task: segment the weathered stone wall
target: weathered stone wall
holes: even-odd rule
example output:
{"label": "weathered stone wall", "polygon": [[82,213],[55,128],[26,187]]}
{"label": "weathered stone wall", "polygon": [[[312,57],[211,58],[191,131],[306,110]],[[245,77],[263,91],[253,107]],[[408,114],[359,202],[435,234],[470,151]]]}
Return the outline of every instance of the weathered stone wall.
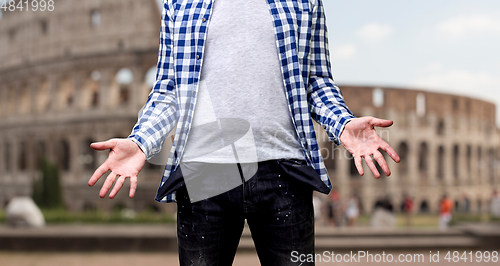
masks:
{"label": "weathered stone wall", "polygon": [[393,88],[341,86],[346,103],[356,116],[372,116],[393,120],[394,124],[391,128],[379,129],[381,136],[402,156],[402,161],[399,165],[386,156],[393,175],[376,180],[367,167],[364,168],[365,176],[361,178],[356,172],[349,155],[342,147],[337,147],[334,161],[331,157],[331,150],[336,148],[325,140],[326,136],[320,131],[319,137],[323,152],[326,162],[330,167],[331,179],[344,198],[353,193],[360,195],[365,211],[371,211],[376,200],[389,196],[398,210],[404,192],[414,197],[417,210],[425,201],[431,211],[437,211],[442,194],[446,194],[456,201],[462,202],[464,194],[471,200],[472,211],[487,211],[489,200],[493,191],[500,184],[498,164],[499,158],[499,132],[495,125],[495,104],[466,97],[425,91]]}
{"label": "weathered stone wall", "polygon": [[[67,207],[73,210],[88,208],[112,209],[116,206],[125,206],[137,209],[152,208],[173,208],[163,204],[156,204],[153,199],[163,171],[161,167],[149,166],[141,172],[138,194],[134,200],[128,199],[128,193],[121,191],[115,200],[101,200],[98,196],[99,187],[88,189],[87,182],[93,171],[107,158],[107,152],[94,152],[89,148],[89,143],[116,137],[127,137],[137,119],[137,114],[144,103],[151,88],[146,79],[156,69],[160,23],[160,12],[155,1],[108,0],[104,1],[94,0],[85,1],[58,0],[54,12],[4,12],[0,26],[0,206],[4,206],[14,196],[31,194],[33,180],[40,177],[39,158],[46,157],[58,163],[61,168],[61,175]],[[101,17],[92,24],[92,17],[97,14]],[[125,81],[119,77],[120,73],[126,75]]]}

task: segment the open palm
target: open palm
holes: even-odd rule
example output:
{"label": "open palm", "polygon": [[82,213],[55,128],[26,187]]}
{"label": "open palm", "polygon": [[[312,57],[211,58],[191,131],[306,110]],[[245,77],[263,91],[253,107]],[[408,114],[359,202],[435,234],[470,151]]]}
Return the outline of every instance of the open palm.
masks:
{"label": "open palm", "polygon": [[364,171],[362,165],[362,158],[364,158],[365,162],[376,178],[380,178],[380,174],[375,165],[373,159],[377,162],[384,172],[388,177],[391,173],[384,156],[380,153],[379,149],[383,150],[396,162],[400,162],[400,158],[393,148],[380,137],[375,130],[375,127],[388,127],[392,125],[394,121],[380,119],[372,117],[361,117],[352,119],[344,128],[344,130],[340,137],[340,140],[342,144],[354,157],[356,167],[360,175],[364,175]]}
{"label": "open palm", "polygon": [[144,165],[146,157],[140,148],[132,141],[128,139],[111,139],[104,142],[91,143],[91,148],[98,150],[104,150],[111,149],[107,159],[94,173],[88,182],[89,186],[93,186],[107,171],[112,171],[107,177],[100,191],[100,197],[104,198],[115,181],[116,180],[114,187],[109,196],[110,198],[114,198],[123,185],[127,177],[130,177],[130,188],[129,197],[133,199],[137,186],[137,176]]}

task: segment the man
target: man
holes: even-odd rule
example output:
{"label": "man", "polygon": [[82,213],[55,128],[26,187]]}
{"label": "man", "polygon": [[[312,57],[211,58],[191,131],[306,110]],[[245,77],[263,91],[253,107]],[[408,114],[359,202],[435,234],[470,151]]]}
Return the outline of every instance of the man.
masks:
{"label": "man", "polygon": [[324,10],[320,0],[166,0],[164,4],[159,53],[157,80],[135,127],[128,139],[115,139],[92,144],[92,148],[99,150],[111,149],[109,157],[96,171],[89,181],[89,185],[93,186],[102,175],[111,170],[100,192],[100,197],[105,197],[114,182],[115,186],[108,196],[113,199],[129,176],[131,180],[129,196],[133,197],[137,187],[137,176],[145,161],[159,152],[166,136],[176,127],[175,137],[156,200],[162,202],[177,202],[178,212],[177,227],[180,265],[231,265],[239,242],[245,219],[249,225],[261,265],[296,265],[291,254],[314,254],[314,222],[312,200],[312,190],[329,193],[331,185],[319,151],[312,121],[313,118],[325,128],[331,140],[344,146],[354,157],[357,169],[363,176],[362,157],[377,179],[380,175],[372,159],[377,161],[387,176],[390,171],[379,149],[383,149],[398,163],[399,158],[395,151],[375,133],[374,126],[389,127],[393,122],[369,117],[355,118],[345,105],[342,95],[333,81],[330,67]]}
{"label": "man", "polygon": [[494,190],[492,196],[490,203],[490,212],[492,216],[492,217],[496,218],[500,217],[500,198],[499,194],[497,190]]}
{"label": "man", "polygon": [[446,194],[444,194],[440,202],[439,226],[440,230],[446,230],[448,227],[448,225],[452,218],[453,202],[452,200],[448,198]]}
{"label": "man", "polygon": [[404,193],[403,196],[403,208],[402,208],[405,215],[406,222],[406,226],[409,227],[411,227],[411,222],[413,210],[414,202],[413,200],[408,194]]}

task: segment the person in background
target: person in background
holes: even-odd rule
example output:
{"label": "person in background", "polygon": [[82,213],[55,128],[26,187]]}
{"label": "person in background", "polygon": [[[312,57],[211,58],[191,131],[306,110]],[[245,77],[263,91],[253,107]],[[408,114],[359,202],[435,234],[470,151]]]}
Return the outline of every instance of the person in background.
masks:
{"label": "person in background", "polygon": [[403,211],[405,215],[405,218],[407,227],[410,227],[412,223],[411,224],[412,218],[412,214],[414,206],[414,202],[412,198],[407,194],[405,193],[403,196]]}
{"label": "person in background", "polygon": [[446,194],[444,194],[441,200],[440,205],[439,224],[439,228],[442,230],[446,230],[448,227],[448,225],[452,218],[453,202],[452,200],[448,198]]}
{"label": "person in background", "polygon": [[348,219],[348,226],[351,227],[356,225],[356,222],[359,215],[359,205],[358,200],[354,194],[348,199],[345,211],[346,218]]}
{"label": "person in background", "polygon": [[490,204],[490,212],[493,218],[500,218],[500,198],[499,194],[497,190],[494,190]]}
{"label": "person in background", "polygon": [[341,226],[342,213],[341,209],[342,209],[340,197],[340,195],[336,189],[334,189],[330,192],[329,196],[330,200],[330,204],[328,212],[329,214],[329,225],[338,227]]}

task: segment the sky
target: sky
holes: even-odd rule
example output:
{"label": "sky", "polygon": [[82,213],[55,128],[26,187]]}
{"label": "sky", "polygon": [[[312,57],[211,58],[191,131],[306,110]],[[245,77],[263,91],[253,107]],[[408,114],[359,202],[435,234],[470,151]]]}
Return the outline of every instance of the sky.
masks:
{"label": "sky", "polygon": [[500,122],[500,0],[431,0],[408,1],[386,0],[352,0],[348,1],[330,0],[323,0],[328,25],[332,70],[337,84],[387,86],[429,90],[472,97],[497,103],[497,124]]}

